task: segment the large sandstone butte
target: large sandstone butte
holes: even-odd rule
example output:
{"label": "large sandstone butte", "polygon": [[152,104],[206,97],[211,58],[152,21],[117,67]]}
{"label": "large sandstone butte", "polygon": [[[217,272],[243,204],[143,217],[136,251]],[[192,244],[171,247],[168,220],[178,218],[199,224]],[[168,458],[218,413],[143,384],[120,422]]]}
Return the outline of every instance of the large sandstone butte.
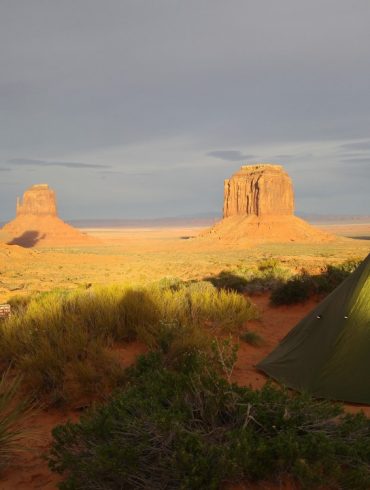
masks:
{"label": "large sandstone butte", "polygon": [[2,231],[11,238],[7,244],[14,245],[18,245],[29,248],[35,246],[54,246],[81,245],[93,243],[95,240],[69,225],[60,219],[57,214],[57,209],[55,192],[46,184],[33,185],[33,186],[25,191],[22,201],[17,197],[16,218],[4,226]]}
{"label": "large sandstone butte", "polygon": [[223,219],[204,233],[202,237],[215,237],[222,241],[237,242],[308,242],[319,242],[331,240],[335,238],[315,228],[303,220],[294,215],[294,193],[291,179],[282,166],[262,163],[254,165],[243,165],[230,179],[226,179],[224,183],[224,196]]}
{"label": "large sandstone butte", "polygon": [[261,165],[243,166],[230,179],[226,179],[224,183],[224,218],[237,215],[253,215],[257,216],[276,215],[292,215],[294,210],[294,197],[291,179],[280,165],[262,164]]}

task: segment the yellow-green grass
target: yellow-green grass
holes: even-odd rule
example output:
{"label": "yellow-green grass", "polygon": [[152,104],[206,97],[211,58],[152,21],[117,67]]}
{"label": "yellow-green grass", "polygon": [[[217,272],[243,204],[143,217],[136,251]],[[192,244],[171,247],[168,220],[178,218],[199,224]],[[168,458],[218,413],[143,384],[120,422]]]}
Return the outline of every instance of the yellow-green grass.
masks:
{"label": "yellow-green grass", "polygon": [[256,318],[257,311],[250,301],[241,295],[226,291],[219,291],[210,284],[201,282],[188,285],[181,285],[177,288],[163,287],[159,284],[146,287],[127,285],[123,286],[95,287],[70,291],[57,291],[36,295],[27,302],[23,300],[17,313],[17,302],[14,303],[15,314],[0,325],[0,360],[5,366],[11,363],[17,371],[23,373],[28,386],[38,393],[48,395],[51,402],[70,400],[76,397],[95,393],[106,394],[121,381],[122,372],[118,361],[110,348],[114,344],[137,340],[151,348],[158,347],[168,333],[168,326],[175,326],[174,332],[180,345],[176,347],[176,339],[172,339],[173,348],[184,349],[186,344],[203,346],[205,339],[201,332],[214,328],[226,332],[237,332],[249,319]]}

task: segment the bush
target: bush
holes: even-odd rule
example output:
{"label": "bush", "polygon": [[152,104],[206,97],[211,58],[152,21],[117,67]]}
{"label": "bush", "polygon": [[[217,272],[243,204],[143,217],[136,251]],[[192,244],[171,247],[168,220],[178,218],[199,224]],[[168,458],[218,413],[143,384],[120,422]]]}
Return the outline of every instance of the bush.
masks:
{"label": "bush", "polygon": [[283,267],[277,259],[271,258],[262,260],[257,263],[257,267],[247,268],[241,267],[235,270],[225,271],[221,271],[218,275],[204,278],[219,289],[224,289],[241,293],[258,293],[273,289],[283,283],[291,276],[291,272],[287,268]]}
{"label": "bush", "polygon": [[167,368],[160,354],[150,354],[140,359],[137,365],[128,371],[129,383],[125,391],[120,392],[107,404],[88,413],[76,425],[71,422],[53,429],[54,442],[48,459],[52,470],[64,475],[60,488],[65,490],[96,489],[114,490],[118,488],[133,489],[218,489],[223,481],[254,481],[274,479],[282,475],[290,475],[308,488],[319,488],[324,485],[336,488],[367,489],[370,485],[370,421],[363,415],[345,415],[339,405],[314,401],[305,395],[291,395],[286,391],[268,385],[257,391],[231,384],[224,379],[206,362],[181,365],[176,371]]}
{"label": "bush", "polygon": [[257,347],[262,345],[263,344],[263,340],[259,333],[249,330],[243,333],[240,337],[243,341],[253,346]]}
{"label": "bush", "polygon": [[[0,325],[0,361],[8,364],[12,362],[15,368],[24,374],[24,380],[30,387],[43,396],[47,395],[50,403],[73,400],[79,396],[105,395],[121,382],[122,374],[118,361],[108,349],[114,342],[126,342],[137,339],[153,349],[166,342],[166,336],[176,335],[177,341],[171,343],[173,352],[203,344],[205,340],[200,331],[207,327],[219,328],[227,332],[237,331],[249,319],[256,317],[256,309],[247,299],[233,292],[219,291],[206,282],[167,287],[154,285],[147,288],[121,287],[98,287],[69,292],[59,291],[37,295],[28,302],[27,306]],[[175,325],[177,329],[169,330],[168,325]]]}
{"label": "bush", "polygon": [[154,283],[153,285],[163,290],[168,289],[174,290],[175,291],[180,289],[186,285],[185,281],[182,281],[181,279],[174,277],[165,277],[160,280]]}
{"label": "bush", "polygon": [[339,265],[327,265],[319,276],[314,277],[314,280],[316,288],[316,292],[319,294],[327,294],[334,290],[337,286],[351,274],[355,271],[362,261],[358,260],[349,260]]}
{"label": "bush", "polygon": [[286,283],[272,291],[270,298],[271,303],[275,305],[294,304],[303,302],[310,298],[313,293],[313,287],[311,279],[308,275],[302,273],[302,275],[289,280]]}
{"label": "bush", "polygon": [[327,265],[319,275],[311,275],[304,271],[289,280],[272,291],[270,299],[272,304],[276,305],[291,304],[303,302],[315,295],[320,296],[328,294],[332,291],[358,267],[361,261],[357,260],[349,260],[340,265]]}
{"label": "bush", "polygon": [[237,273],[230,271],[225,270],[220,272],[217,276],[208,277],[205,279],[219,289],[223,289],[236,292],[241,293],[245,292],[248,285],[248,280],[244,277]]}

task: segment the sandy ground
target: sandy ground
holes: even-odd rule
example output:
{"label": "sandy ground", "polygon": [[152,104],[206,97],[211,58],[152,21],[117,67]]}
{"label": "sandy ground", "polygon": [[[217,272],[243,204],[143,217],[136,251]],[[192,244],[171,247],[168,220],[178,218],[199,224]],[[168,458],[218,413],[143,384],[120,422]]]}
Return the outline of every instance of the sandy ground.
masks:
{"label": "sandy ground", "polygon": [[[254,347],[241,342],[236,365],[231,379],[239,384],[260,388],[266,381],[266,377],[255,369],[255,365],[266,356],[287,333],[297,323],[316,305],[315,301],[309,301],[302,305],[273,308],[269,306],[269,299],[267,295],[262,295],[251,298],[257,306],[261,314],[260,320],[248,323],[248,328],[257,331],[263,338],[265,342],[262,347]],[[11,490],[15,489],[24,490],[39,489],[48,490],[55,489],[60,477],[50,472],[43,457],[50,445],[52,428],[56,425],[64,422],[69,419],[73,421],[77,420],[81,412],[77,410],[61,411],[55,409],[39,412],[32,421],[32,427],[36,428],[37,434],[30,440],[26,441],[30,447],[30,451],[18,455],[14,458],[13,465],[5,473],[0,483],[0,490]],[[230,490],[257,489],[275,490],[280,489],[293,490],[293,485],[289,482],[283,481],[275,484],[267,483],[262,483],[258,485],[233,485],[224,487]],[[136,342],[118,350],[124,366],[128,366],[134,361],[137,355],[145,351],[144,347]],[[364,407],[353,405],[346,405],[347,410],[353,412],[363,410],[370,416],[370,407]]]}
{"label": "sandy ground", "polygon": [[[99,240],[99,245],[74,247],[42,248],[25,248],[0,244],[0,303],[5,302],[13,295],[21,295],[58,288],[70,289],[89,284],[107,284],[129,282],[141,284],[158,280],[164,277],[177,277],[181,279],[201,279],[221,271],[256,265],[256,261],[271,257],[278,258],[283,264],[297,272],[303,267],[309,270],[316,270],[328,263],[337,263],[353,257],[365,257],[370,251],[370,240],[342,238],[332,243],[311,244],[289,243],[283,244],[275,243],[250,246],[235,246],[231,244],[214,241],[195,240],[191,238],[198,235],[203,228],[185,227],[172,227],[168,228],[140,228],[84,229],[84,232]],[[353,226],[346,227],[346,233],[353,234]],[[360,236],[370,237],[370,232],[364,236],[365,230],[360,228]]]}
{"label": "sandy ground", "polygon": [[370,223],[354,223],[348,224],[342,223],[340,224],[337,223],[333,224],[327,224],[319,225],[319,227],[324,229],[328,232],[341,236],[358,239],[370,240]]}

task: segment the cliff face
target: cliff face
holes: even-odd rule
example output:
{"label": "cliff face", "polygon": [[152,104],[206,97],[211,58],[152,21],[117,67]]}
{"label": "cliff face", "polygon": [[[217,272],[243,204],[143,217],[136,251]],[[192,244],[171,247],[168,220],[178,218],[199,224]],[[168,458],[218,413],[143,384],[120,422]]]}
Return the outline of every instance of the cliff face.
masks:
{"label": "cliff face", "polygon": [[22,202],[18,197],[17,200],[16,216],[30,215],[31,216],[57,216],[57,212],[55,192],[46,184],[41,184],[33,186],[24,193]]}
{"label": "cliff face", "polygon": [[281,165],[258,164],[256,165],[244,166],[229,179],[226,179],[224,183],[224,205],[223,214],[224,218],[237,215],[250,216],[283,215],[292,215],[294,211],[294,197],[292,181]]}

